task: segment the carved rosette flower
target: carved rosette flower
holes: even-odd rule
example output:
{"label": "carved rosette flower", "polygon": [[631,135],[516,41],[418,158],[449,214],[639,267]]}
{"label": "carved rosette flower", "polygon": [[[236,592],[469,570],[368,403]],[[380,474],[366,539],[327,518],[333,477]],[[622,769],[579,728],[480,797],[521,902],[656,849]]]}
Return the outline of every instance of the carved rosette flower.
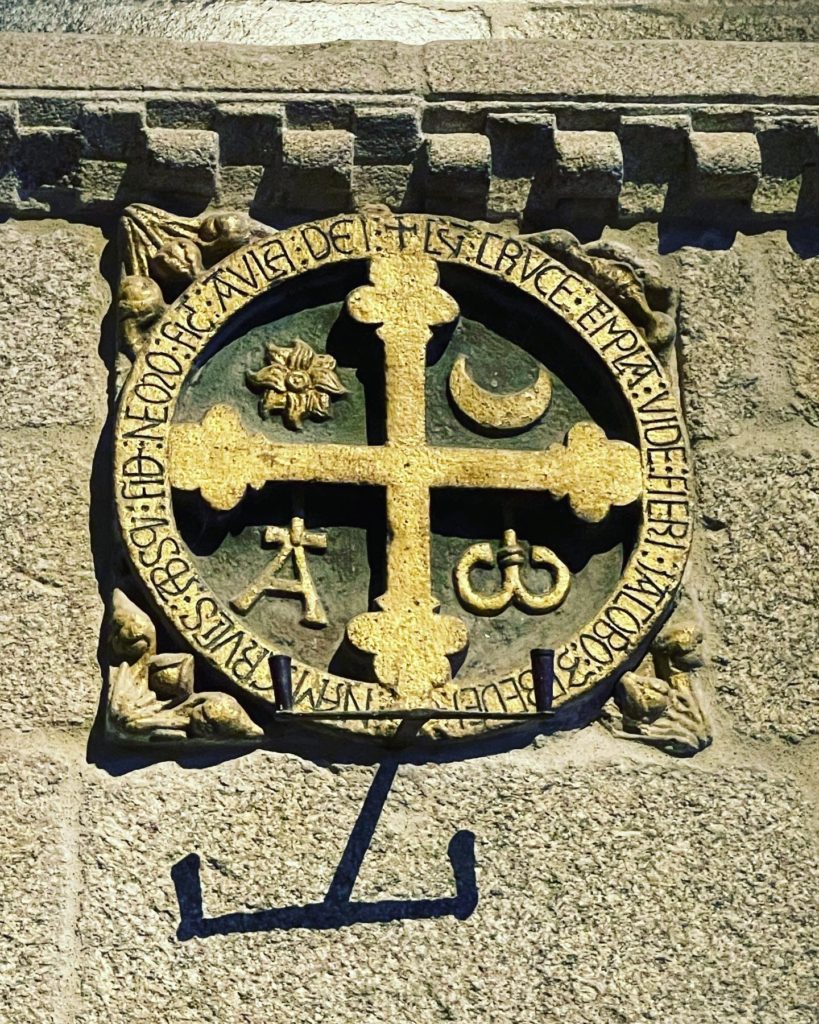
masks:
{"label": "carved rosette flower", "polygon": [[272,344],[266,346],[267,365],[258,371],[246,373],[247,383],[254,391],[261,392],[259,407],[260,416],[266,418],[275,413],[281,414],[287,427],[296,430],[302,429],[304,418],[324,419],[329,417],[331,400],[347,393],[335,371],[336,359],[326,354],[318,354],[300,338],[291,347],[285,348]]}

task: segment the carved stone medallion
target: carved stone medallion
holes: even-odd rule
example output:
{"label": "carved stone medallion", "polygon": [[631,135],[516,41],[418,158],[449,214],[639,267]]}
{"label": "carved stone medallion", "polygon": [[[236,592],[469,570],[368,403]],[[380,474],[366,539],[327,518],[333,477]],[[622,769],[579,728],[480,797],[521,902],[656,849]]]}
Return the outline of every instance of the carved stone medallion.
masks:
{"label": "carved stone medallion", "polygon": [[[125,550],[149,600],[218,690],[220,680],[253,713],[249,736],[271,721],[313,720],[387,735],[413,719],[430,735],[455,736],[553,713],[597,693],[602,701],[625,671],[635,669],[672,604],[685,565],[691,537],[688,452],[680,412],[660,363],[641,330],[592,281],[525,240],[438,216],[348,214],[276,232],[242,230],[231,220],[232,247],[183,223],[153,263],[175,272],[158,285],[134,262],[140,287],[125,281],[130,346],[136,357],[120,394],[114,449],[116,506]],[[143,315],[138,299],[144,291],[152,307]]]}

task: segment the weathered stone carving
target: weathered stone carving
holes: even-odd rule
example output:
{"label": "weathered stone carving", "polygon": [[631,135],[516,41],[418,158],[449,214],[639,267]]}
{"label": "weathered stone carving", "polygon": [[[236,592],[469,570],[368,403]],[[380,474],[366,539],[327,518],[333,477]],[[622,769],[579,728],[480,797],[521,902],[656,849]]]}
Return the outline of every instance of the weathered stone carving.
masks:
{"label": "weathered stone carving", "polygon": [[343,396],[346,391],[335,372],[336,360],[327,354],[318,354],[300,338],[287,350],[275,345],[266,346],[266,365],[258,371],[246,373],[247,384],[254,390],[261,393],[259,404],[260,415],[267,417],[274,413],[281,413],[284,422],[290,429],[302,430],[304,417],[323,419],[330,417],[331,400]]}
{"label": "weathered stone carving", "polygon": [[165,303],[209,267],[253,238],[266,233],[270,230],[253,224],[246,215],[234,212],[210,213],[197,218],[176,217],[147,205],[135,204],[125,209],[120,225],[120,247],[122,254],[122,271],[119,300],[119,319],[123,343],[132,354],[141,347],[145,331],[158,317],[165,307]]}
{"label": "weathered stone carving", "polygon": [[[529,560],[533,567],[547,570],[552,576],[551,586],[543,592],[534,592],[521,580],[520,569],[526,562],[526,554],[513,529],[504,531],[503,543],[495,555],[489,542],[470,546],[461,557],[454,570],[455,589],[463,606],[474,613],[481,615],[498,615],[512,605],[527,613],[541,614],[559,607],[567,597],[571,582],[571,574],[567,566],[550,549],[536,545],[529,548]],[[501,576],[501,587],[494,591],[476,590],[469,575],[477,568],[493,569],[496,564]]]}
{"label": "weathered stone carving", "polygon": [[712,741],[710,726],[706,717],[699,683],[692,672],[703,664],[698,652],[703,636],[696,626],[676,625],[660,633],[637,672],[625,672],[615,687],[613,700],[622,718],[618,724],[615,715],[607,714],[603,719],[614,734],[623,739],[636,740],[656,746],[675,756],[691,756],[706,748]]}
{"label": "weathered stone carving", "polygon": [[449,393],[458,409],[479,431],[490,435],[517,432],[531,426],[544,416],[551,400],[552,390],[551,379],[547,371],[541,367],[534,384],[514,392],[499,394],[479,386],[471,376],[465,356],[461,355],[454,361],[448,380]]}
{"label": "weathered stone carving", "polygon": [[[244,231],[229,217],[176,225],[169,240],[159,232],[155,210],[145,217],[154,234],[144,265],[171,295],[193,274],[186,291],[156,319],[122,389],[115,439],[116,500],[124,542],[132,564],[168,621],[216,671],[274,715],[333,717],[334,724],[375,716],[387,733],[408,713],[439,719],[436,730],[453,735],[562,707],[610,679],[663,618],[682,574],[690,542],[689,473],[684,433],[671,388],[640,330],[584,273],[514,236],[457,221],[384,211],[340,216],[256,237],[234,250]],[[272,286],[282,296],[301,274],[333,267],[334,301],[317,305],[296,288],[286,313],[214,350],[210,341]],[[572,378],[583,357],[547,371],[552,338],[540,340],[538,303],[565,321],[575,345],[594,353],[598,387]],[[499,285],[525,294],[526,315],[534,318],[527,349],[505,335],[491,291]],[[191,698],[177,681],[176,704],[158,709],[147,668],[142,692],[154,714],[185,716]],[[511,666],[498,659],[502,637],[526,636],[527,661]],[[629,405],[633,426],[626,429],[606,405],[609,389]],[[636,303],[637,276],[618,269],[608,280]],[[491,328],[463,318],[455,293],[460,289]],[[597,570],[602,584],[582,582],[586,564],[607,551]],[[439,530],[439,502],[450,503],[456,526]],[[366,532],[366,550],[349,548],[354,530]],[[127,707],[129,673],[113,689]],[[438,271],[451,265],[458,275],[444,288]],[[326,351],[329,340],[350,358],[339,362]],[[279,547],[266,566],[258,547]],[[292,434],[265,415],[281,412]],[[229,254],[215,267],[221,235]],[[481,644],[500,619],[495,645]],[[500,535],[507,541],[495,556],[490,541]],[[282,666],[303,648],[310,659]],[[361,284],[360,263],[368,264],[370,284]],[[488,365],[497,379],[483,389]],[[306,548],[323,553],[307,565]],[[332,397],[345,399],[328,418]],[[268,364],[257,370],[260,346]]]}
{"label": "weathered stone carving", "polygon": [[571,269],[591,280],[639,326],[652,349],[659,349],[671,343],[676,335],[676,313],[678,298],[677,290],[664,280],[659,265],[640,257],[626,246],[615,242],[600,240],[582,245],[569,231],[556,229],[524,236],[528,242],[557,257]]}
{"label": "weathered stone carving", "polygon": [[263,730],[253,722],[235,698],[223,692],[194,692],[194,660],[192,654],[157,654],[156,630],[150,618],[117,588],[112,599],[110,645],[113,656],[119,659],[110,668],[106,723],[108,730],[119,739],[131,742],[177,742],[187,740],[199,740],[223,742],[258,741],[263,735]]}
{"label": "weathered stone carving", "polygon": [[[328,620],[307,563],[306,550],[325,551],[327,547],[327,537],[325,533],[306,530],[303,518],[294,516],[288,527],[269,526],[264,529],[263,538],[265,545],[274,545],[279,549],[271,563],[239,594],[230,600],[231,607],[242,614],[246,614],[263,594],[291,595],[301,600],[303,607],[302,624],[318,628],[326,627]],[[293,565],[293,578],[286,578],[281,575],[281,571],[291,558]]]}

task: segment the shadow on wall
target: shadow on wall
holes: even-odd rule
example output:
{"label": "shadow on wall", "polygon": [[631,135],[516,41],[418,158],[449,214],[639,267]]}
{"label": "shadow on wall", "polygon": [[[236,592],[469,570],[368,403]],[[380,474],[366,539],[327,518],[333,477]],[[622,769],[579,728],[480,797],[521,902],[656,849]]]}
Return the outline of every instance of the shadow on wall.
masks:
{"label": "shadow on wall", "polygon": [[455,896],[411,900],[387,899],[369,902],[352,902],[350,897],[397,770],[398,762],[388,761],[379,766],[323,902],[298,906],[288,906],[257,911],[229,913],[215,917],[205,917],[200,874],[200,857],[192,852],[174,865],[171,871],[180,911],[180,923],[176,935],[182,941],[216,935],[301,928],[319,930],[329,930],[362,923],[383,923],[401,920],[430,919],[452,916],[463,921],[475,911],[479,899],[475,873],[474,834],[466,830],[457,831],[449,843],[448,854],[455,882]]}

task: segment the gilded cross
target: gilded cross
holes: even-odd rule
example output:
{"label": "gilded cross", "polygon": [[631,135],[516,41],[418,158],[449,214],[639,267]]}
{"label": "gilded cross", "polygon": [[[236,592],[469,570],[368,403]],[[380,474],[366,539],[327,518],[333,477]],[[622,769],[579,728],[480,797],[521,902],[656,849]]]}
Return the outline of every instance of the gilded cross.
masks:
{"label": "gilded cross", "polygon": [[602,520],[612,505],[628,505],[642,493],[639,451],[626,442],[608,440],[598,425],[581,421],[570,430],[565,443],[542,451],[438,447],[427,444],[425,386],[426,349],[434,327],[454,321],[459,311],[456,301],[439,287],[437,263],[420,252],[404,252],[370,259],[370,284],[357,288],[347,298],[348,309],[355,320],[374,325],[384,348],[386,391],[386,440],[385,445],[277,444],[245,430],[236,412],[228,406],[212,407],[200,423],[175,425],[171,441],[171,476],[174,487],[199,491],[212,507],[228,511],[240,502],[248,486],[259,488],[269,481],[357,483],[385,487],[387,508],[387,588],[372,611],[356,615],[347,625],[347,636],[355,647],[374,656],[375,676],[392,693],[394,708],[429,707],[451,679],[450,657],[465,649],[469,637],[463,620],[439,613],[440,605],[432,591],[431,564],[430,491],[435,488],[484,488],[547,491],[557,498],[567,497],[575,514],[590,523]]}

